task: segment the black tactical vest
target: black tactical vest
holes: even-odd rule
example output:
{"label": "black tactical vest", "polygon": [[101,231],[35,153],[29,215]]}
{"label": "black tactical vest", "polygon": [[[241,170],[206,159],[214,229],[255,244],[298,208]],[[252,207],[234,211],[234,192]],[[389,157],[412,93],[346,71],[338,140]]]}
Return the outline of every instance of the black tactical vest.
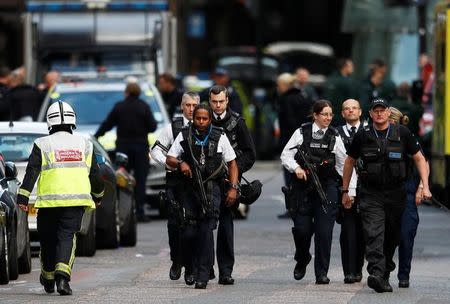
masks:
{"label": "black tactical vest", "polygon": [[183,122],[183,117],[177,117],[175,118],[174,118],[171,124],[173,138],[175,141],[175,139],[181,131],[183,127],[184,121]]}
{"label": "black tactical vest", "polygon": [[363,162],[363,168],[359,176],[363,185],[369,187],[382,187],[395,188],[406,180],[407,172],[406,162],[407,158],[400,137],[399,126],[391,124],[388,131],[387,137],[377,137],[372,126],[368,126],[364,127],[364,134],[361,152],[361,158]]}
{"label": "black tactical vest", "polygon": [[[346,134],[345,129],[347,129],[346,125],[343,125],[336,128],[341,137],[345,146],[346,150],[348,150],[353,140],[354,135],[353,133],[353,136],[347,135],[347,132]],[[362,127],[362,123],[361,123],[359,128],[356,130],[355,135]],[[349,130],[346,131],[349,132]]]}
{"label": "black tactical vest", "polygon": [[228,139],[229,140],[231,145],[235,152],[237,158],[238,156],[243,153],[238,149],[237,138],[237,127],[239,122],[242,118],[239,114],[235,112],[230,112],[230,117],[223,126],[223,128]]}
{"label": "black tactical vest", "polygon": [[[189,166],[193,166],[197,162],[199,164],[199,168],[202,174],[202,178],[205,180],[218,170],[222,165],[222,153],[217,152],[218,148],[218,144],[220,137],[224,129],[213,126],[206,144],[203,148],[203,150],[205,157],[205,164],[203,165],[200,164],[201,146],[196,144],[196,140],[193,134],[192,137],[192,149],[196,162],[191,158],[190,148],[187,140],[189,136],[189,129],[193,126],[184,126],[181,131],[183,136],[183,141],[181,141],[181,145],[184,151],[182,157],[189,165]],[[224,174],[217,174],[217,178],[222,178]],[[192,134],[196,133],[192,129]]]}
{"label": "black tactical vest", "polygon": [[[335,156],[332,152],[335,145],[336,137],[338,134],[337,130],[330,125],[321,139],[314,139],[312,135],[312,123],[305,123],[300,127],[300,131],[303,136],[303,142],[300,148],[304,151],[307,157],[308,161],[316,165],[318,177],[322,180],[333,179],[337,178],[337,173],[335,169]],[[299,160],[300,158],[297,152],[294,159]],[[301,163],[298,164],[303,167]]]}

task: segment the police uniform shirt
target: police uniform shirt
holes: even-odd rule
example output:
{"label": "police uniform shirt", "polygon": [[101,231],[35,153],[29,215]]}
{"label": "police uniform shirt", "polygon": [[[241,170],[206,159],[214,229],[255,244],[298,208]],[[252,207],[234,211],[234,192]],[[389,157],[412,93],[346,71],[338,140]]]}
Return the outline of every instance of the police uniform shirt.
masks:
{"label": "police uniform shirt", "polygon": [[[221,120],[222,119],[226,117],[227,112],[226,110],[221,114],[219,115],[214,112],[213,113],[214,119],[219,120]],[[219,118],[220,115],[220,119]]]}
{"label": "police uniform shirt", "polygon": [[[159,135],[158,140],[163,146],[168,147],[174,142],[173,134],[172,129],[172,123],[170,123],[161,131],[160,136]],[[152,158],[158,163],[163,166],[166,166],[166,152],[163,151],[162,148],[156,145],[152,148],[151,153]],[[183,117],[183,126],[186,126],[189,122],[189,121],[184,115]]]}
{"label": "police uniform shirt", "polygon": [[[400,137],[405,153],[409,155],[413,155],[420,151],[420,145],[417,140],[411,132],[405,126],[399,125],[399,133]],[[365,132],[361,131],[355,135],[347,153],[351,158],[357,159],[361,157],[362,151],[362,147],[363,139],[365,136]],[[373,132],[376,132],[375,136],[379,138],[386,138],[388,134],[387,135],[388,127],[384,130],[376,130],[372,128]]]}
{"label": "police uniform shirt", "polygon": [[[350,137],[351,135],[355,135],[357,132],[361,124],[360,120],[356,125],[352,126],[351,124],[347,123],[346,124],[344,128],[343,127],[344,132],[346,135],[346,136]],[[354,134],[350,134],[352,133],[352,127],[355,127],[355,132]]]}
{"label": "police uniform shirt", "polygon": [[[236,155],[226,135],[222,134],[219,140],[217,149],[217,153],[222,153],[222,157],[224,161],[228,163],[236,158]],[[177,158],[182,155],[184,151],[181,145],[181,143],[184,139],[182,133],[180,132],[176,138],[167,155],[170,156]]]}
{"label": "police uniform shirt", "polygon": [[[290,149],[303,143],[303,136],[300,131],[299,127],[293,134],[284,148],[280,157],[282,164],[289,172],[294,173],[296,168],[300,167],[294,157],[297,152],[297,149]],[[335,166],[336,171],[342,176],[343,172],[343,168],[346,157],[346,150],[342,138],[338,135],[336,135],[336,141],[332,153],[335,154],[336,163]],[[356,190],[357,178],[355,170],[353,171],[349,187],[349,196],[356,196]],[[312,126],[312,134],[316,133],[320,129],[315,122]],[[322,130],[324,135],[328,128],[325,128],[320,130]]]}

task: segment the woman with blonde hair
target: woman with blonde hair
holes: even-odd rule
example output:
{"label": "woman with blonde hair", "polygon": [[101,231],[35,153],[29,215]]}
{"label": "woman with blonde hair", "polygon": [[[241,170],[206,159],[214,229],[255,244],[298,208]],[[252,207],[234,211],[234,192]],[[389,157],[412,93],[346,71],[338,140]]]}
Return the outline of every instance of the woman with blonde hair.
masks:
{"label": "woman with blonde hair", "polygon": [[[401,236],[399,248],[399,261],[398,270],[399,288],[409,288],[409,277],[410,273],[414,242],[419,222],[419,217],[417,207],[417,205],[421,204],[422,190],[422,185],[417,173],[414,169],[409,170],[409,176],[406,182],[407,198],[406,207],[402,217],[401,232]],[[407,125],[409,121],[409,117],[396,108],[390,106],[391,113],[389,117],[390,123],[397,124]],[[410,162],[410,168],[414,167]]]}

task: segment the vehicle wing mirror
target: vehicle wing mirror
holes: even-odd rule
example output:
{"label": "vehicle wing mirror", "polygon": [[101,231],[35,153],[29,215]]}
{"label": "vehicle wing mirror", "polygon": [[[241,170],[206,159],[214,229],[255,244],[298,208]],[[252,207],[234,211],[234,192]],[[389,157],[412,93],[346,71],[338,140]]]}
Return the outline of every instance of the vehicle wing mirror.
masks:
{"label": "vehicle wing mirror", "polygon": [[121,152],[116,152],[115,157],[115,163],[117,166],[121,166],[126,167],[128,163],[128,156],[125,154]]}
{"label": "vehicle wing mirror", "polygon": [[9,179],[14,179],[17,177],[18,173],[16,166],[14,162],[7,161],[6,163],[5,161],[5,177]]}

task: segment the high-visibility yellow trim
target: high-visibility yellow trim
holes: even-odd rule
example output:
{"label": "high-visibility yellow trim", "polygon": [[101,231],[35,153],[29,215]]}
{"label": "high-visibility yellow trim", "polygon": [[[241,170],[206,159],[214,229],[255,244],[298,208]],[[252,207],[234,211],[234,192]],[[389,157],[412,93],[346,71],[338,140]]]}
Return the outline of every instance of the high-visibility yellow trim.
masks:
{"label": "high-visibility yellow trim", "polygon": [[71,200],[36,200],[34,207],[37,208],[44,208],[65,207],[69,207],[84,206],[89,208],[85,211],[95,209],[95,204],[92,199],[86,199],[82,200],[78,199],[73,199]]}
{"label": "high-visibility yellow trim", "polygon": [[20,188],[18,192],[18,194],[28,197],[30,196],[30,191],[26,190],[27,189]]}
{"label": "high-visibility yellow trim", "polygon": [[104,196],[104,189],[101,193],[97,193],[91,192],[91,193],[94,197],[99,198]]}
{"label": "high-visibility yellow trim", "polygon": [[65,273],[69,275],[70,278],[71,274],[71,267],[64,263],[60,262],[58,263],[57,263],[55,268],[55,272],[61,272]]}
{"label": "high-visibility yellow trim", "polygon": [[41,251],[39,254],[39,257],[41,265],[41,273],[44,279],[49,280],[54,280],[54,271],[45,271],[44,268],[42,258]]}
{"label": "high-visibility yellow trim", "polygon": [[75,232],[73,239],[72,249],[71,254],[69,261],[69,266],[72,270],[74,261],[75,257],[76,245],[77,236],[76,238],[76,234]]}

